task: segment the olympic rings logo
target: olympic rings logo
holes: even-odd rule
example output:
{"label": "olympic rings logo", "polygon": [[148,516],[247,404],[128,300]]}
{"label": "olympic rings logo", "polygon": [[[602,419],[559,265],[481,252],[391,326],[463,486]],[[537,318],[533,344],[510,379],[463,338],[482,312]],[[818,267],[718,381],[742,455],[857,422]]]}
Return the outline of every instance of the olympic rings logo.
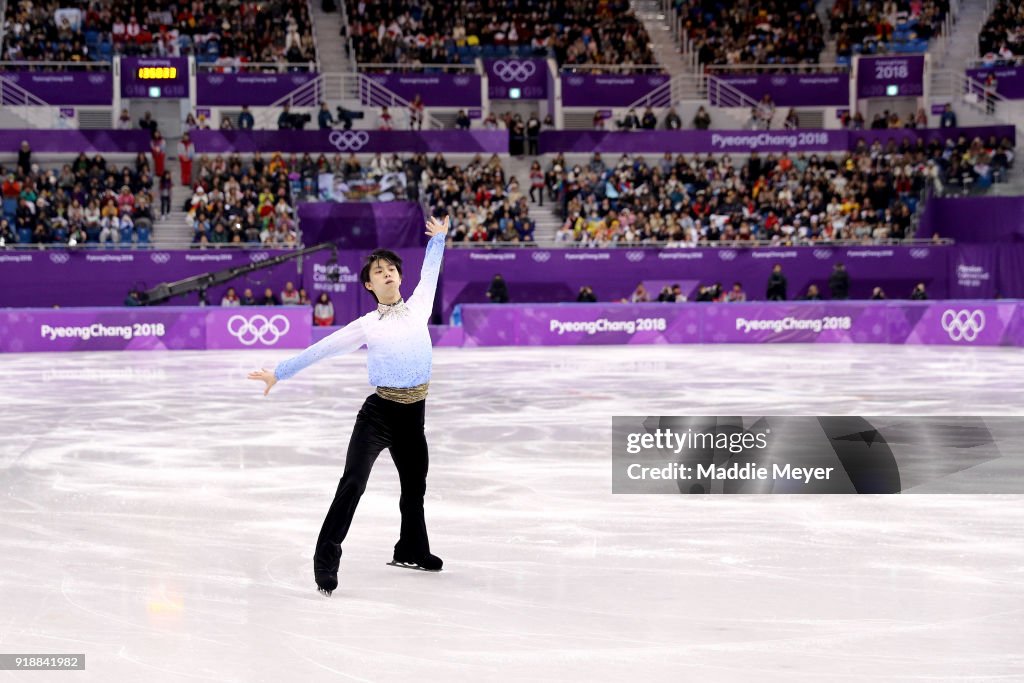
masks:
{"label": "olympic rings logo", "polygon": [[167,264],[170,259],[170,254],[166,253],[151,253],[151,259],[154,263],[159,264]]}
{"label": "olympic rings logo", "polygon": [[57,264],[66,264],[69,260],[69,254],[62,252],[53,252],[49,255],[52,263]]}
{"label": "olympic rings logo", "polygon": [[626,259],[631,262],[636,263],[643,260],[645,257],[645,253],[641,251],[631,251],[625,253]]}
{"label": "olympic rings logo", "polygon": [[244,345],[251,346],[258,341],[267,346],[276,344],[290,330],[290,323],[286,317],[279,314],[268,318],[260,313],[248,318],[242,315],[233,315],[227,322],[227,331]]}
{"label": "olympic rings logo", "polygon": [[949,309],[942,314],[941,321],[942,328],[946,331],[952,341],[961,341],[972,342],[976,340],[984,328],[986,321],[984,312],[980,310],[969,311],[965,310],[956,311]]}
{"label": "olympic rings logo", "polygon": [[364,131],[334,131],[329,136],[329,140],[330,144],[340,151],[357,151],[366,145],[369,140],[369,134]]}
{"label": "olympic rings logo", "polygon": [[492,68],[495,75],[503,82],[516,82],[523,83],[532,76],[536,70],[536,66],[533,62],[514,60],[499,60],[494,63]]}
{"label": "olympic rings logo", "polygon": [[550,252],[544,251],[540,252],[533,252],[532,257],[535,262],[542,263],[547,262],[551,256]]}

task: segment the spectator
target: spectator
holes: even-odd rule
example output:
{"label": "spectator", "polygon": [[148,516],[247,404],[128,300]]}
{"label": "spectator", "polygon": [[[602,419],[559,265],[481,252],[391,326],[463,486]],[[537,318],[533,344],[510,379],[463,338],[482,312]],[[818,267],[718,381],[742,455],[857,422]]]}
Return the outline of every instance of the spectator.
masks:
{"label": "spectator", "polygon": [[307,291],[303,288],[299,288],[299,305],[312,306],[312,303],[309,298]]}
{"label": "spectator", "polygon": [[158,129],[158,122],[152,118],[152,115],[150,111],[146,111],[138,123],[141,129],[149,131],[151,137]]}
{"label": "spectator", "polygon": [[264,292],[263,298],[260,302],[260,305],[267,306],[275,306],[282,304],[274,294],[271,288],[267,287]]}
{"label": "spectator", "polygon": [[743,291],[741,283],[735,282],[732,288],[728,293],[726,299],[727,302],[745,302],[747,299],[745,292]]}
{"label": "spectator", "polygon": [[226,292],[221,301],[221,307],[238,307],[241,305],[241,301],[237,295],[235,290],[233,287],[229,287]]}
{"label": "spectator", "polygon": [[177,146],[177,153],[180,167],[181,179],[181,184],[186,187],[191,187],[192,183],[192,165],[195,153],[195,149],[188,132],[185,132],[181,140]]}
{"label": "spectator", "polygon": [[160,177],[159,187],[160,201],[160,212],[161,220],[166,220],[171,210],[172,185],[173,185],[170,171],[165,170]]}
{"label": "spectator", "polygon": [[619,122],[619,127],[627,131],[637,130],[641,128],[641,122],[634,109],[630,108],[621,122]]}
{"label": "spectator", "polygon": [[292,116],[290,112],[290,104],[284,104],[282,112],[279,115],[277,122],[277,126],[279,130],[289,130],[293,128]]}
{"label": "spectator", "polygon": [[784,121],[784,128],[788,130],[794,130],[799,128],[799,117],[794,108],[790,108]]}
{"label": "spectator", "polygon": [[131,117],[127,108],[124,108],[121,113],[117,121],[115,128],[119,130],[131,130],[133,127],[133,123]]}
{"label": "spectator", "polygon": [[650,301],[650,298],[643,284],[644,283],[639,283],[630,298],[630,303],[646,303]]}
{"label": "spectator", "polygon": [[318,125],[321,130],[332,128],[335,121],[326,103],[321,101],[318,116]]}
{"label": "spectator", "polygon": [[946,103],[940,118],[940,128],[956,128],[958,124],[956,114],[953,110],[951,104]]}
{"label": "spectator", "polygon": [[806,294],[801,298],[804,300],[822,300],[817,286],[818,285],[812,284],[808,286]]}
{"label": "spectator", "polygon": [[500,274],[496,274],[493,279],[486,293],[487,298],[493,303],[509,303],[509,290],[506,282]]}
{"label": "spectator", "polygon": [[928,297],[924,283],[918,283],[913,290],[910,297],[911,300],[926,300],[930,297]]}
{"label": "spectator", "polygon": [[711,120],[710,116],[703,105],[700,105],[694,117],[693,122],[694,128],[698,130],[708,130],[711,124]]}
{"label": "spectator", "polygon": [[159,131],[154,131],[150,143],[150,150],[154,164],[154,172],[157,177],[162,177],[165,171],[166,155],[166,142]]}
{"label": "spectator", "polygon": [[531,165],[529,176],[530,182],[529,196],[531,201],[538,204],[543,207],[545,180],[545,176],[538,161],[534,161]]}
{"label": "spectator", "polygon": [[877,286],[873,288],[871,300],[885,300],[886,296],[883,289]]}
{"label": "spectator", "polygon": [[764,130],[770,130],[775,113],[776,107],[769,93],[765,93],[757,105],[756,110],[756,117],[760,128]]}
{"label": "spectator", "polygon": [[409,112],[410,130],[422,130],[424,115],[424,104],[421,96],[418,92],[409,104]]}
{"label": "spectator", "polygon": [[31,174],[32,158],[32,153],[30,145],[27,140],[23,140],[20,145],[17,158],[17,166],[23,175],[27,176]]}
{"label": "spectator", "polygon": [[678,130],[682,128],[682,121],[674,107],[670,107],[664,121],[664,127],[668,130]]}
{"label": "spectator", "polygon": [[327,293],[322,291],[314,307],[314,326],[333,326],[335,314],[333,305]]}
{"label": "spectator", "polygon": [[298,305],[300,302],[300,297],[299,293],[295,288],[293,282],[290,281],[286,283],[284,290],[280,293],[280,301],[282,305]]}
{"label": "spectator", "polygon": [[576,302],[596,303],[598,300],[591,287],[589,286],[582,286],[579,291]]}
{"label": "spectator", "polygon": [[387,106],[383,106],[379,118],[379,130],[393,130],[393,119],[389,111]]}
{"label": "spectator", "polygon": [[769,279],[765,298],[769,301],[784,301],[788,298],[786,292],[787,286],[787,281],[785,277],[782,273],[782,268],[781,264],[775,264]]}
{"label": "spectator", "polygon": [[536,113],[532,113],[526,124],[526,134],[528,147],[527,154],[531,156],[538,156],[539,133],[541,132],[542,124]]}
{"label": "spectator", "polygon": [[238,117],[238,128],[241,130],[252,130],[254,127],[255,121],[248,105],[243,105],[242,110]]}
{"label": "spectator", "polygon": [[651,108],[649,106],[645,111],[641,121],[640,127],[646,130],[654,130],[657,126],[657,119]]}
{"label": "spectator", "polygon": [[834,265],[833,271],[829,278],[828,284],[832,300],[845,300],[849,298],[849,289],[850,283],[848,274],[843,263],[839,262]]}
{"label": "spectator", "polygon": [[243,296],[241,302],[241,306],[252,306],[259,305],[255,298],[251,289],[250,288],[246,288],[243,293]]}
{"label": "spectator", "polygon": [[462,130],[469,130],[471,126],[471,121],[465,110],[460,109],[457,114],[455,122],[456,128]]}

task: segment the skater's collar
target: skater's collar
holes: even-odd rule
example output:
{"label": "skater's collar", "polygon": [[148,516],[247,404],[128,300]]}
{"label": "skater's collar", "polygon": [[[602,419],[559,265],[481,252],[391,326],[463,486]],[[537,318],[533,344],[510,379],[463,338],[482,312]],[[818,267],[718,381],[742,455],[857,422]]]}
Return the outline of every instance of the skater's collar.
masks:
{"label": "skater's collar", "polygon": [[404,315],[407,310],[406,303],[403,298],[399,298],[399,300],[392,304],[388,304],[378,303],[377,311],[381,320],[385,318],[396,317],[400,317]]}

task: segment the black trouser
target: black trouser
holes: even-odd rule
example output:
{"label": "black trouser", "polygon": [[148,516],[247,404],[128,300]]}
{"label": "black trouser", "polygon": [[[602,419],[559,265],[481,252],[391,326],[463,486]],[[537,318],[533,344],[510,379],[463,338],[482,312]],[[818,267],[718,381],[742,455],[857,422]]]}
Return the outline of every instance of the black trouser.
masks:
{"label": "black trouser", "polygon": [[425,400],[410,404],[397,403],[373,394],[368,396],[358,414],[348,447],[344,472],[318,538],[315,559],[329,571],[337,571],[341,544],[347,535],[356,507],[365,489],[372,466],[382,450],[388,448],[398,471],[401,487],[400,507],[401,515],[400,539],[395,546],[395,558],[421,560],[429,551],[423,507],[428,461],[428,453],[424,430]]}
{"label": "black trouser", "polygon": [[535,194],[539,196],[539,205],[543,207],[544,191],[545,191],[544,187],[531,186],[529,190],[529,194],[530,200],[536,203],[538,202],[538,198]]}
{"label": "black trouser", "polygon": [[161,195],[161,215],[169,215],[171,208],[171,197]]}

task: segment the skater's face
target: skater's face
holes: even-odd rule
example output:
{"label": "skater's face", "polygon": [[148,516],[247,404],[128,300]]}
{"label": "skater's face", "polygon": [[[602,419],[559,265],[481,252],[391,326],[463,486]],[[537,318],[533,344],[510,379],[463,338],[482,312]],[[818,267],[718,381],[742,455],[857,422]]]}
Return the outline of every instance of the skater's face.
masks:
{"label": "skater's face", "polygon": [[400,296],[399,289],[401,282],[401,277],[396,266],[392,263],[383,259],[379,259],[372,263],[369,270],[370,282],[364,285],[374,293],[379,302],[387,304],[396,302]]}

